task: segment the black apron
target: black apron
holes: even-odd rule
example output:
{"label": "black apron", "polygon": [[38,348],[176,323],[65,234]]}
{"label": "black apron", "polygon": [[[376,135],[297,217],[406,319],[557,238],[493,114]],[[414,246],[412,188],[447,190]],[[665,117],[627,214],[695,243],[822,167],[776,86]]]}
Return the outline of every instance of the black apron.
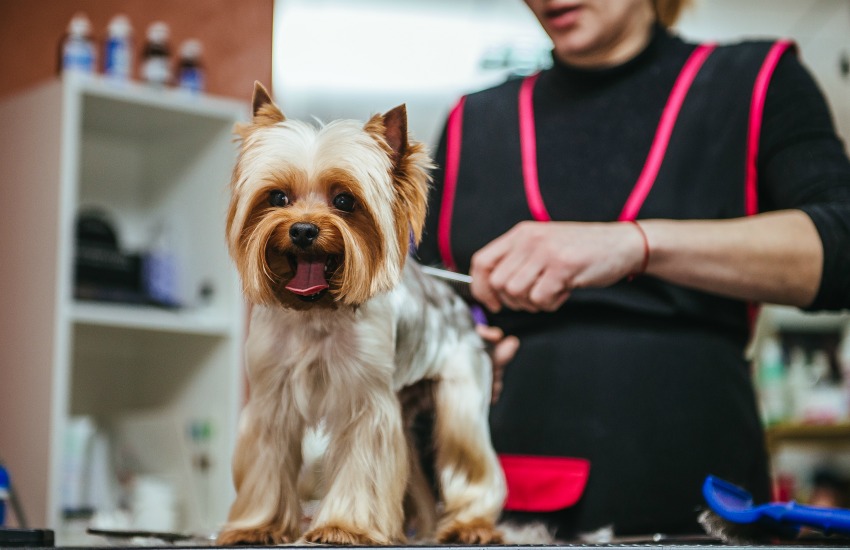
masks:
{"label": "black apron", "polygon": [[[490,320],[521,339],[520,351],[506,370],[502,395],[491,411],[492,437],[509,481],[508,516],[544,520],[556,527],[561,538],[610,525],[618,534],[660,532],[702,532],[695,520],[703,504],[699,489],[709,473],[747,487],[759,502],[769,498],[768,469],[761,426],[744,353],[753,311],[748,304],[672,285],[649,276],[605,288],[576,290],[559,312],[530,314],[505,310]],[[630,195],[619,205],[589,215],[596,221],[629,221],[645,218],[688,219],[728,219],[757,213],[757,161],[763,103],[772,72],[789,42],[697,46],[682,69],[667,102],[645,164]],[[445,179],[436,234],[445,266],[468,272],[471,254],[522,220],[577,219],[563,213],[577,206],[557,204],[551,182],[538,182],[533,104],[535,76],[505,84],[515,90],[515,101],[481,101],[476,93],[461,100],[450,116],[446,131]],[[522,187],[495,190],[475,166],[464,162],[464,150],[484,154],[506,181],[524,182]],[[481,219],[482,197],[487,197],[487,221],[457,237],[451,229],[464,220]],[[462,127],[500,129],[497,139],[487,139],[488,132],[464,133]]]}

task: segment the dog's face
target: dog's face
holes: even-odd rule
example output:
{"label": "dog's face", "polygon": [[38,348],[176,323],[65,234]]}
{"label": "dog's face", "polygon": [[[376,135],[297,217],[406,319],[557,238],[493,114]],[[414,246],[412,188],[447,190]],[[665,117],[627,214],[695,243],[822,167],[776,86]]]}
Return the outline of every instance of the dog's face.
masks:
{"label": "dog's face", "polygon": [[376,115],[364,124],[348,120],[335,121],[320,128],[286,119],[261,85],[255,83],[252,123],[236,128],[241,140],[241,149],[233,175],[227,227],[228,246],[241,277],[245,294],[252,303],[275,304],[294,309],[333,308],[339,304],[358,305],[379,293],[390,290],[399,280],[412,236],[418,243],[425,217],[430,161],[422,145],[408,140],[405,106],[400,106],[383,115]]}

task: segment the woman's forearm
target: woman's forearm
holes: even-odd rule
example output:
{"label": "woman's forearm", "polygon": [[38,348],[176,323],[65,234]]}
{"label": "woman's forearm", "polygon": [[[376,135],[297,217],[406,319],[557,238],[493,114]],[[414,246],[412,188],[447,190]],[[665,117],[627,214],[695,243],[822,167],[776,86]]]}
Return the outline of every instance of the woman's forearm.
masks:
{"label": "woman's forearm", "polygon": [[652,250],[646,273],[673,283],[734,298],[802,307],[810,304],[817,295],[822,274],[823,250],[819,235],[810,218],[803,211],[787,210],[728,220],[640,220]]}

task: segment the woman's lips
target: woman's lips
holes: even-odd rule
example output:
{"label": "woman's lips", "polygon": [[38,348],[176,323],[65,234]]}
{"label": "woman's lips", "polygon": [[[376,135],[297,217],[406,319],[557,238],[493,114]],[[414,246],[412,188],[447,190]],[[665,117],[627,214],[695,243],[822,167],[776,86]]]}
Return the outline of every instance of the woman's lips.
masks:
{"label": "woman's lips", "polygon": [[582,7],[577,4],[569,4],[547,9],[544,14],[549,25],[556,30],[560,30],[568,28],[576,24],[581,13]]}

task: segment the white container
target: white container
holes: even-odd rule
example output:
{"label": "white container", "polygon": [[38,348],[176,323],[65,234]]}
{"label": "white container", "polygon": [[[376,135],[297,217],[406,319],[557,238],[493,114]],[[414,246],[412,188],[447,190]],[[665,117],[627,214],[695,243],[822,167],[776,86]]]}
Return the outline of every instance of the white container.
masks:
{"label": "white container", "polygon": [[175,487],[166,480],[160,477],[151,475],[141,475],[136,478],[133,488],[131,507],[134,528],[138,530],[157,532],[172,532],[176,530],[177,524],[177,501]]}
{"label": "white container", "polygon": [[788,415],[788,403],[785,386],[786,382],[786,372],[783,360],[781,346],[776,338],[770,338],[765,341],[759,357],[757,376],[758,388],[763,420],[766,425],[771,425],[784,421]]}

